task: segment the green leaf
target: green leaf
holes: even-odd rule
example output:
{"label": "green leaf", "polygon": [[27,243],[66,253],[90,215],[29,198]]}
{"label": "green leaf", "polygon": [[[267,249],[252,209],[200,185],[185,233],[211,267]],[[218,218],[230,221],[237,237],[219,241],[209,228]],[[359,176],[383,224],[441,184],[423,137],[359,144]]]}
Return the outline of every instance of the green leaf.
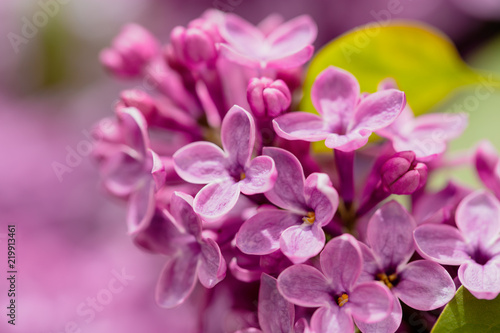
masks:
{"label": "green leaf", "polygon": [[492,332],[500,332],[500,296],[492,300],[481,300],[477,299],[467,290],[462,285],[458,290],[454,298],[447,305],[432,330],[432,333],[450,333],[454,332],[459,333],[475,333],[480,332],[485,333]]}
{"label": "green leaf", "polygon": [[443,99],[451,92],[459,87],[479,82],[482,76],[469,68],[461,59],[453,44],[440,32],[423,24],[408,21],[386,24],[373,23],[360,27],[341,36],[325,46],[313,58],[307,73],[304,86],[304,96],[301,106],[302,110],[314,112],[310,96],[310,91],[316,76],[328,66],[333,65],[344,69],[352,73],[360,83],[362,91],[375,92],[379,82],[385,78],[391,77],[396,80],[401,90],[405,91],[407,99],[416,115],[427,111]]}

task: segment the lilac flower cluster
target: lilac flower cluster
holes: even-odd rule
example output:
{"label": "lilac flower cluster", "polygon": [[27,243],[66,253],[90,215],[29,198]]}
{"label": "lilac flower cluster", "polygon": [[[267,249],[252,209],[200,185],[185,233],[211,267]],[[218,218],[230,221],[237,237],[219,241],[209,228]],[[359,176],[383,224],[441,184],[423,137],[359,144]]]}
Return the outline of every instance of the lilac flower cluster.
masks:
{"label": "lilac flower cluster", "polygon": [[[94,153],[106,190],[128,203],[127,226],[134,243],[143,250],[165,256],[166,262],[155,289],[158,305],[173,309],[197,293],[222,290],[256,313],[258,318],[242,320],[231,332],[353,332],[355,325],[363,332],[395,332],[402,323],[404,302],[409,310],[428,311],[441,308],[453,298],[457,286],[462,284],[478,298],[492,299],[500,292],[500,157],[488,143],[481,144],[474,158],[479,175],[491,192],[471,190],[452,183],[439,192],[426,191],[427,177],[441,167],[447,142],[463,133],[468,119],[460,114],[432,114],[415,117],[394,80],[382,81],[376,93],[362,93],[356,77],[344,70],[330,66],[318,75],[310,93],[317,114],[296,111],[305,63],[312,57],[317,27],[307,15],[285,22],[278,16],[271,16],[256,27],[235,15],[209,10],[198,19],[171,31],[170,42],[163,47],[145,28],[129,24],[100,56],[103,64],[116,77],[147,80],[151,88],[127,90],[121,94],[111,126],[96,127],[99,143]],[[334,154],[324,155],[311,153],[310,144],[321,140]],[[259,285],[258,293],[241,296],[240,284]],[[194,317],[219,304],[212,297]],[[384,138],[368,144],[373,132]],[[383,201],[397,194],[401,200]],[[408,203],[409,211],[397,201]]]}

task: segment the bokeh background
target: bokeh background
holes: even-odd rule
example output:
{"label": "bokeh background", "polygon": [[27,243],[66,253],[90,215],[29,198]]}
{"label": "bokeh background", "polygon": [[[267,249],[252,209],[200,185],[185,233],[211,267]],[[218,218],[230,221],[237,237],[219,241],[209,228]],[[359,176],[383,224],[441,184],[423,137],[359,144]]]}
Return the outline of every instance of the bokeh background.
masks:
{"label": "bokeh background", "polygon": [[[256,24],[271,13],[278,13],[288,19],[304,13],[311,15],[320,27],[315,47],[319,48],[332,39],[359,25],[380,19],[381,12],[396,1],[403,10],[387,19],[410,19],[425,22],[441,30],[453,40],[466,63],[475,68],[500,73],[500,0],[284,0],[276,1],[254,0],[60,0],[1,0],[0,5],[0,244],[1,279],[0,302],[0,332],[83,333],[198,332],[200,319],[188,314],[195,311],[196,298],[174,311],[157,308],[154,301],[154,286],[163,263],[163,258],[144,254],[133,246],[126,232],[124,203],[111,200],[100,187],[98,175],[90,157],[83,156],[70,173],[65,173],[60,181],[53,170],[53,162],[64,162],[68,152],[87,139],[93,123],[113,113],[112,106],[122,88],[134,86],[135,82],[120,82],[106,75],[98,61],[99,51],[107,46],[124,23],[137,22],[150,30],[165,44],[171,30],[175,25],[185,25],[210,7],[233,12]],[[466,152],[473,148],[479,140],[487,138],[500,149],[500,94],[491,94],[470,116],[470,126],[464,135],[451,144],[451,153]],[[9,223],[17,227],[18,302],[16,327],[7,325],[5,316],[7,300],[4,272],[7,259],[5,240]],[[42,3],[58,3],[47,22],[16,48],[12,44],[8,34],[21,35],[25,22],[42,10]],[[104,306],[89,312],[91,299],[109,294],[109,284],[118,274],[126,274],[129,278]],[[476,186],[478,182],[473,171],[466,168],[445,171],[432,182],[436,186],[453,176],[460,182]],[[464,89],[448,97],[435,111],[445,111],[468,96],[472,90]],[[86,316],[77,315],[79,310],[88,312]]]}

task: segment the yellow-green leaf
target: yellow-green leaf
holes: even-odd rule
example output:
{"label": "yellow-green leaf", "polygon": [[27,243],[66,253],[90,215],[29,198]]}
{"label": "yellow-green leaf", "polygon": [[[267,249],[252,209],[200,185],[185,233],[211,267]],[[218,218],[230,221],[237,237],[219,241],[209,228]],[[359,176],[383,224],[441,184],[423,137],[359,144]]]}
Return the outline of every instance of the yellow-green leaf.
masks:
{"label": "yellow-green leaf", "polygon": [[487,333],[500,332],[500,296],[492,300],[481,300],[477,299],[468,291],[462,285],[458,290],[454,298],[447,305],[432,330],[432,333],[471,333],[482,332]]}

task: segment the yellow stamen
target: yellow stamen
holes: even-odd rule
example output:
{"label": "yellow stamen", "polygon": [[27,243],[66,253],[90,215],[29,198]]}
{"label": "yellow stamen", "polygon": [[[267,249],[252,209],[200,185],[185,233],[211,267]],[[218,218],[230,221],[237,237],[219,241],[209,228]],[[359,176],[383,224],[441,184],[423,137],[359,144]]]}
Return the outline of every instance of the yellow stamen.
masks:
{"label": "yellow stamen", "polygon": [[244,180],[246,178],[246,174],[243,172],[241,172],[240,175],[240,180]]}
{"label": "yellow stamen", "polygon": [[302,218],[302,221],[309,224],[313,224],[315,221],[315,213],[313,212],[308,212],[307,215]]}
{"label": "yellow stamen", "polygon": [[338,296],[337,302],[339,306],[340,307],[344,306],[348,301],[348,295],[344,293],[339,297]]}
{"label": "yellow stamen", "polygon": [[379,273],[381,274],[377,274],[377,279],[384,283],[389,289],[392,289],[394,287],[393,282],[396,281],[397,277],[397,275],[398,274],[394,273],[388,276],[384,273]]}

